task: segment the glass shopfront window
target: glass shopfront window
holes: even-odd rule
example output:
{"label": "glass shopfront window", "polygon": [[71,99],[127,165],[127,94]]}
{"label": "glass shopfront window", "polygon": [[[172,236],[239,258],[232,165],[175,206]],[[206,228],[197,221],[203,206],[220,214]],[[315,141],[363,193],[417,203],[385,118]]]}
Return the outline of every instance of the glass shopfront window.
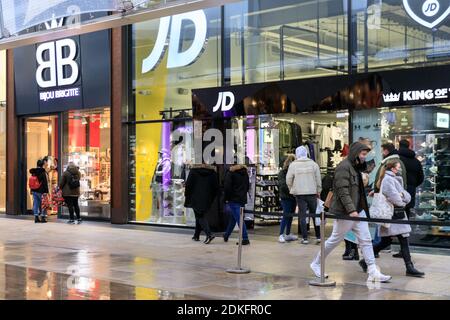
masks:
{"label": "glass shopfront window", "polygon": [[347,68],[347,15],[344,10],[343,1],[311,1],[283,0],[255,1],[249,0],[225,6],[225,32],[229,35],[231,52],[231,84],[263,82],[290,79],[336,75],[344,73]]}
{"label": "glass shopfront window", "polygon": [[[425,176],[424,182],[416,188],[414,206],[410,219],[430,221],[450,221],[450,173],[448,160],[450,153],[450,106],[446,105],[432,106],[424,106],[358,111],[354,113],[353,121],[354,139],[363,138],[373,146],[372,157],[369,161],[369,167],[372,171],[369,185],[373,186],[375,182],[375,175],[382,159],[381,145],[385,143],[393,143],[398,150],[400,140],[405,139],[410,143],[411,156],[417,158],[421,163]],[[446,247],[450,246],[450,228],[442,226],[412,226],[413,231],[410,242],[413,244],[439,246]]]}
{"label": "glass shopfront window", "polygon": [[[87,111],[71,111],[63,114],[62,155],[62,170],[66,169],[68,163],[72,162],[79,167],[81,175],[81,195],[79,199],[81,214],[83,216],[110,219],[110,202],[111,196],[110,179],[111,175],[110,110],[106,108]],[[68,216],[68,209],[64,208],[62,214]]]}
{"label": "glass shopfront window", "polygon": [[422,11],[428,9],[423,7],[424,1],[408,1],[411,13],[407,9],[402,0],[373,0],[371,1],[358,1],[359,5],[353,1],[357,24],[357,54],[359,72],[385,69],[408,68],[444,64],[448,64],[450,60],[450,27],[446,18],[436,26],[426,24],[426,22],[432,23],[442,17],[448,18],[442,15],[447,7],[441,4],[439,12],[431,12],[427,17]]}

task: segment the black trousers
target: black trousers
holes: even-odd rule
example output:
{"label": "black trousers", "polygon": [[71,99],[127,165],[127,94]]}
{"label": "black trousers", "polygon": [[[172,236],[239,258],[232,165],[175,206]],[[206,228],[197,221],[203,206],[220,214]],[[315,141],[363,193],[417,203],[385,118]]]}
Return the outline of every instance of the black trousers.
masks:
{"label": "black trousers", "polygon": [[199,238],[202,230],[204,231],[207,236],[211,236],[211,232],[210,229],[209,224],[204,213],[194,210],[196,222],[194,237]]}
{"label": "black trousers", "polygon": [[[308,229],[306,221],[307,217],[307,211],[309,210],[310,214],[316,214],[317,204],[317,195],[297,195],[296,198],[299,211],[298,215],[299,219],[299,226],[303,239],[308,239]],[[313,221],[315,228],[315,234],[317,239],[320,239],[320,226],[316,225],[315,218],[311,217]]]}
{"label": "black trousers", "polygon": [[69,212],[70,220],[74,220],[74,211],[78,220],[80,219],[80,210],[78,202],[78,197],[64,197],[65,203],[67,204]]}
{"label": "black trousers", "polygon": [[[403,237],[402,235],[398,235],[397,237],[400,244],[402,254],[405,264],[405,265],[412,262],[411,257],[408,239],[408,237]],[[376,245],[373,247],[375,255],[376,254],[380,253],[379,252],[392,244],[392,237],[381,237],[381,241]]]}

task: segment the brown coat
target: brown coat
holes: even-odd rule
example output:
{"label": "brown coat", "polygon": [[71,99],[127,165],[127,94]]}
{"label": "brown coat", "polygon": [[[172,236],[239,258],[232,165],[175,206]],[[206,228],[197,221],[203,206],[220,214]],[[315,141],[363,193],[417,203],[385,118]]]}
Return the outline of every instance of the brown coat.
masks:
{"label": "brown coat", "polygon": [[79,197],[80,195],[80,188],[71,189],[69,185],[69,181],[70,181],[72,175],[77,175],[79,180],[81,179],[81,174],[77,166],[68,166],[68,168],[64,172],[60,180],[59,187],[62,191],[63,198],[64,197]]}

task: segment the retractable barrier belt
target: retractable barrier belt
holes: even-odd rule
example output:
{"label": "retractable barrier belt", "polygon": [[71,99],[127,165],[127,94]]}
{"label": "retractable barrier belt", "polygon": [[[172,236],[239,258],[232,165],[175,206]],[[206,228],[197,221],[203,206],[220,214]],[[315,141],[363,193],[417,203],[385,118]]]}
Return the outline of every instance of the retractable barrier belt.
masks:
{"label": "retractable barrier belt", "polygon": [[[406,220],[380,219],[370,218],[352,217],[344,215],[337,215],[326,213],[324,218],[328,218],[338,220],[344,220],[359,221],[375,223],[403,224],[415,225],[434,226],[450,226],[450,221],[433,221],[421,220],[423,221],[415,220]],[[306,214],[305,217],[316,218],[321,218],[321,214]],[[248,210],[246,210],[245,213],[256,214],[260,215],[262,213]],[[280,212],[272,212],[270,213],[266,212],[261,215],[281,214]]]}

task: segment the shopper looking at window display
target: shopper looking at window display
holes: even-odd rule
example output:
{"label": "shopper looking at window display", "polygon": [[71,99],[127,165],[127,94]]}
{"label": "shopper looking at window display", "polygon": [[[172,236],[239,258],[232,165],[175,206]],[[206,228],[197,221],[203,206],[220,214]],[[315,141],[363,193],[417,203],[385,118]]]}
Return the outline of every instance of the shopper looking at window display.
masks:
{"label": "shopper looking at window display", "polygon": [[62,195],[67,206],[68,206],[69,212],[70,217],[68,223],[71,224],[75,224],[74,215],[74,211],[77,218],[77,223],[79,224],[82,222],[80,214],[80,209],[79,205],[78,200],[80,196],[80,186],[81,174],[78,167],[72,162],[69,163],[60,180],[59,187],[62,191]]}
{"label": "shopper looking at window display", "polygon": [[48,185],[48,181],[46,172],[44,168],[44,160],[41,159],[37,161],[37,167],[30,170],[30,174],[32,175],[29,180],[29,185],[31,192],[33,196],[33,212],[35,219],[35,223],[47,223],[47,210],[42,208],[42,201],[43,195],[49,193]]}
{"label": "shopper looking at window display", "polygon": [[287,241],[293,241],[297,240],[297,236],[291,234],[291,228],[296,207],[297,203],[295,197],[291,195],[288,187],[286,183],[286,177],[290,164],[295,161],[295,157],[293,154],[289,154],[286,159],[284,163],[283,168],[279,173],[278,178],[278,182],[279,194],[283,211],[283,217],[281,222],[280,229],[279,242],[284,243]]}
{"label": "shopper looking at window display", "polygon": [[[299,223],[301,224],[302,244],[309,244],[306,219],[308,209],[310,214],[315,214],[317,207],[317,198],[320,198],[320,194],[322,187],[321,175],[319,166],[312,160],[308,158],[308,152],[305,146],[301,146],[296,149],[296,158],[298,159],[290,164],[286,177],[286,182],[291,194],[295,196],[299,210]],[[316,243],[320,243],[320,226],[316,225],[315,219],[313,219],[315,225]]]}

